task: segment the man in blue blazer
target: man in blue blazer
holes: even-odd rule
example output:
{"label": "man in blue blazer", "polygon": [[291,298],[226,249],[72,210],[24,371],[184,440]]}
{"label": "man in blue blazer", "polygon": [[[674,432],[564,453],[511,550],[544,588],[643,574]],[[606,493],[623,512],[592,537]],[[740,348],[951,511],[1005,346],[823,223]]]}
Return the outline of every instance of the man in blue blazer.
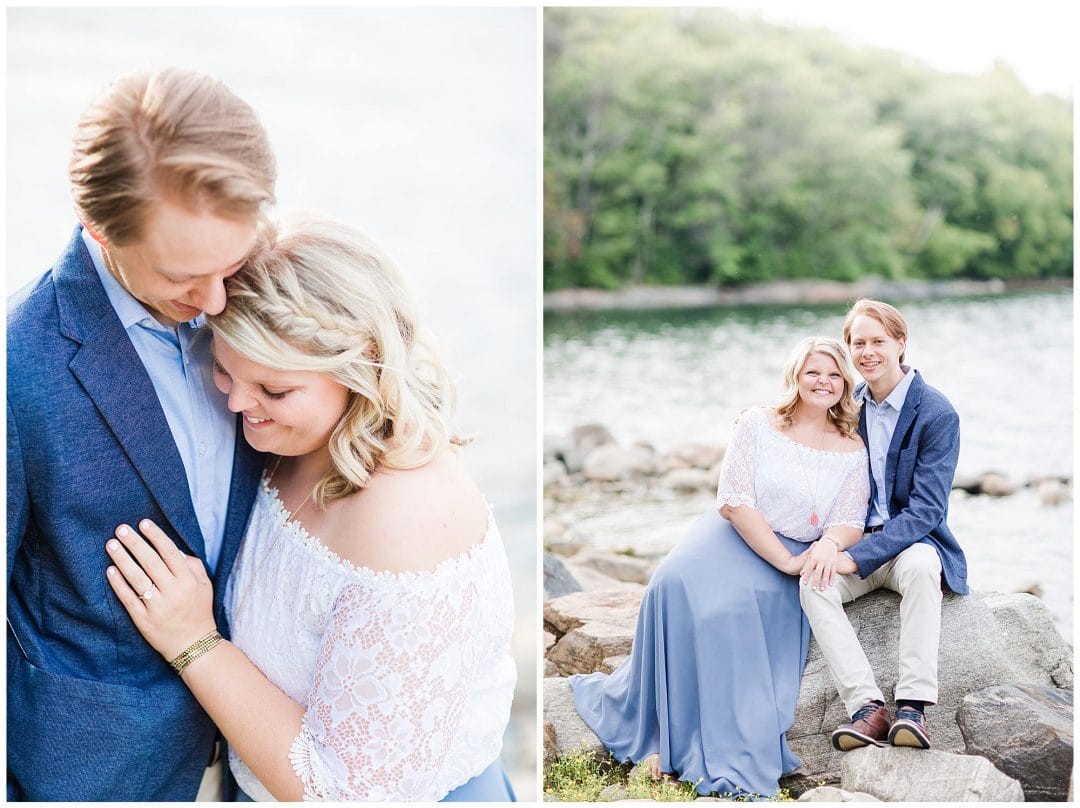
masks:
{"label": "man in blue blazer", "polygon": [[[959,418],[947,399],[904,362],[908,331],[903,315],[889,304],[863,299],[849,309],[842,331],[856,368],[865,380],[854,392],[862,401],[859,430],[869,456],[871,494],[864,538],[836,558],[836,586],[800,587],[802,605],[852,721],[834,730],[832,744],[843,751],[871,744],[929,748],[930,740],[923,708],[938,701],[937,669],[942,586],[962,595],[967,593],[965,556],[946,522],[949,497],[959,452]],[[899,675],[895,690],[896,714],[892,720],[859,642],[842,605],[882,586],[900,593]]]}
{"label": "man in blue blazer", "polygon": [[254,498],[263,458],[248,447],[225,400],[212,383],[204,314],[220,312],[225,303],[224,279],[237,270],[255,244],[264,207],[272,203],[276,169],[266,133],[251,108],[216,79],[177,69],[120,76],[85,112],[76,132],[69,176],[80,225],[54,268],[9,299],[7,417],[8,618],[7,739],[9,800],[193,800],[205,784],[204,796],[222,798],[219,733],[178,676],[141,637],[107,584],[105,543],[118,525],[150,517],[205,563],[215,583],[216,618],[223,633],[227,631],[223,609],[225,586]]}

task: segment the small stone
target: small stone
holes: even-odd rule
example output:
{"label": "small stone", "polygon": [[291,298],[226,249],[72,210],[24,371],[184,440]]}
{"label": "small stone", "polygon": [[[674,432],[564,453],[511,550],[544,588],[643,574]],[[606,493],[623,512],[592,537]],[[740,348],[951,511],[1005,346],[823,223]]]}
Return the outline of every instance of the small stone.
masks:
{"label": "small stone", "polygon": [[1069,501],[1071,494],[1069,487],[1059,480],[1050,478],[1040,481],[1036,487],[1036,493],[1041,504],[1045,506],[1057,506]]}
{"label": "small stone", "polygon": [[620,656],[607,657],[603,659],[597,671],[605,673],[611,674],[631,656],[629,655],[618,655]]}
{"label": "small stone", "polygon": [[702,470],[707,470],[716,464],[722,461],[725,451],[724,446],[703,443],[691,442],[677,445],[666,456],[679,460],[688,466]]}
{"label": "small stone", "polygon": [[596,801],[603,802],[611,802],[625,800],[629,797],[626,787],[620,783],[614,783],[602,789]]}
{"label": "small stone", "polygon": [[576,426],[571,433],[571,441],[577,450],[586,455],[596,447],[616,443],[615,439],[609,430],[601,424],[595,423]]}
{"label": "small stone", "polygon": [[632,478],[650,475],[655,472],[655,461],[652,453],[641,447],[624,448],[614,445],[602,445],[589,452],[585,459],[583,470],[587,480],[610,482],[628,480]]}
{"label": "small stone", "polygon": [[551,764],[555,757],[556,745],[556,737],[554,725],[551,721],[543,721],[544,739],[544,765],[545,767]]}
{"label": "small stone", "polygon": [[1002,474],[995,472],[987,472],[979,476],[980,490],[983,495],[994,497],[1002,497],[1009,496],[1015,493],[1017,489],[1016,485],[1012,483]]}
{"label": "small stone", "polygon": [[561,485],[568,481],[569,475],[565,465],[562,461],[557,459],[545,462],[543,468],[543,483],[544,487]]}

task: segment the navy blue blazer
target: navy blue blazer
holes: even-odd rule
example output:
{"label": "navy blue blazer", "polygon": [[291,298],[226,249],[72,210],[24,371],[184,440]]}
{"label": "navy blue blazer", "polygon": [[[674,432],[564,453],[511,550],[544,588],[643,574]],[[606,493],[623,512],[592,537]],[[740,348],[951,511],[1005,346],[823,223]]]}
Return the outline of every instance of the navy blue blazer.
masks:
{"label": "navy blue blazer", "polygon": [[[964,553],[946,523],[949,497],[959,454],[959,417],[945,396],[924,382],[921,375],[915,372],[887,452],[885,482],[888,489],[888,507],[891,517],[880,531],[867,535],[848,551],[857,564],[859,575],[865,578],[912,544],[920,542],[933,546],[939,555],[946,584],[954,593],[967,594],[967,567]],[[859,432],[869,452],[865,410],[863,406],[859,421]],[[856,397],[868,395],[867,384],[861,383],[855,390]],[[871,504],[877,495],[876,483],[871,473]]]}
{"label": "navy blue blazer", "polygon": [[[117,525],[151,517],[188,553],[204,558],[204,544],[179,454],[150,379],[108,299],[78,229],[53,269],[9,299],[7,334],[7,573],[8,577],[7,714],[8,799],[54,801],[194,799],[218,731],[170,665],[144,641],[106,581],[105,543]],[[223,603],[225,585],[251,510],[264,458],[245,443],[239,425],[223,545],[214,579],[216,620],[227,635]]]}

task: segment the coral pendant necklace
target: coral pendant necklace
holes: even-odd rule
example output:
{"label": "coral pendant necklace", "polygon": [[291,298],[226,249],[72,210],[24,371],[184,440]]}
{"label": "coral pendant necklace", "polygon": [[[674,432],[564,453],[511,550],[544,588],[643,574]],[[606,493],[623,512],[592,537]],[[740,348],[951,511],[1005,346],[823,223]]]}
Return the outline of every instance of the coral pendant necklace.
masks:
{"label": "coral pendant necklace", "polygon": [[[820,474],[822,461],[824,454],[824,447],[827,437],[828,420],[824,426],[820,447],[817,451],[818,456],[813,488],[811,488],[807,474],[806,468],[800,464],[804,480],[807,484],[807,492],[811,499],[811,510],[809,518],[809,524],[814,527],[818,526],[820,519],[817,510],[818,491],[820,479]],[[807,446],[807,448],[813,449],[813,447]]]}

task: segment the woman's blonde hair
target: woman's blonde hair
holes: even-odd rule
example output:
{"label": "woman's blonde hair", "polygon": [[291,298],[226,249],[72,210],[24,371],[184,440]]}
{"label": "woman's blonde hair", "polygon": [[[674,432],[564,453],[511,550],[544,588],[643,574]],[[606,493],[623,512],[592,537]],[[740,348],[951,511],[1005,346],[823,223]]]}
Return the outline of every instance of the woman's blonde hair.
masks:
{"label": "woman's blonde hair", "polygon": [[785,366],[783,375],[784,387],[776,411],[778,418],[778,427],[782,429],[789,426],[799,404],[799,393],[798,378],[811,354],[820,354],[830,357],[836,364],[844,380],[844,387],[838,402],[828,409],[827,416],[830,422],[835,425],[844,437],[850,437],[857,431],[859,416],[858,407],[853,397],[855,383],[847,353],[842,343],[827,337],[816,336],[803,339],[794,348]]}
{"label": "woman's blonde hair", "polygon": [[139,242],[155,202],[166,197],[190,207],[204,206],[217,215],[236,220],[255,219],[274,199],[276,161],[266,133],[253,109],[218,79],[188,70],[171,68],[130,73],[117,77],[84,112],[76,128],[68,174],[76,212],[81,221],[117,247]]}
{"label": "woman's blonde hair", "polygon": [[[843,325],[842,332],[845,344],[850,346],[851,342],[850,333],[855,318],[861,315],[865,315],[877,320],[891,337],[896,340],[907,339],[908,335],[908,329],[906,321],[898,310],[890,304],[866,298],[862,298],[856,301],[846,314]],[[904,363],[906,351],[906,341],[905,350],[900,353],[899,362]]]}
{"label": "woman's blonde hair", "polygon": [[315,486],[313,499],[320,506],[364,488],[377,468],[417,468],[430,460],[449,443],[465,443],[452,432],[450,424],[454,406],[454,387],[428,336],[420,329],[414,303],[392,261],[363,232],[318,214],[292,214],[271,225],[268,239],[258,245],[241,270],[225,282],[229,299],[222,313],[206,318],[215,335],[249,360],[277,369],[325,372],[349,391],[346,409],[328,442],[333,467]]}

